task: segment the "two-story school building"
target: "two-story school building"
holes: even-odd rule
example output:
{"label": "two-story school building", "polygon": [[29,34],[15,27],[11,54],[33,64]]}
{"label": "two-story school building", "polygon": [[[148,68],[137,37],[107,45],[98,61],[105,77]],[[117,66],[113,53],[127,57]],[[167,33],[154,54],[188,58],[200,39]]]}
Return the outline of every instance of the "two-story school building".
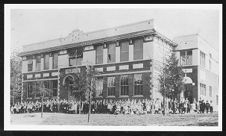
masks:
{"label": "two-story school building", "polygon": [[[198,99],[200,95],[200,91],[204,89],[202,84],[202,89],[200,89],[201,82],[198,81],[201,79],[199,65],[199,56],[198,49],[193,49],[198,47],[188,47],[178,42],[174,42],[161,34],[155,30],[153,20],[149,20],[117,27],[91,32],[85,33],[79,30],[75,30],[66,37],[23,46],[23,51],[20,55],[23,59],[22,65],[23,81],[23,100],[33,100],[40,99],[38,95],[34,95],[35,87],[39,85],[39,81],[44,81],[45,86],[53,90],[53,92],[45,97],[64,99],[73,99],[71,92],[70,84],[76,80],[76,73],[86,71],[86,64],[92,65],[99,74],[97,75],[96,86],[96,99],[106,99],[151,98],[163,98],[159,92],[159,84],[157,80],[166,57],[173,51],[176,51],[179,58],[183,59],[184,53],[186,57],[190,55],[188,51],[192,51],[192,65],[184,66],[185,70],[189,71],[191,68],[193,75],[187,72],[186,77],[192,79],[192,86],[188,85],[187,90],[192,90],[192,97]],[[215,84],[211,86],[213,95],[215,94]],[[184,41],[184,39],[179,37],[179,40]],[[208,89],[210,85],[205,84]],[[189,96],[185,93],[181,94],[184,95]],[[213,60],[211,60],[213,66]],[[189,92],[185,90],[184,92]]]}

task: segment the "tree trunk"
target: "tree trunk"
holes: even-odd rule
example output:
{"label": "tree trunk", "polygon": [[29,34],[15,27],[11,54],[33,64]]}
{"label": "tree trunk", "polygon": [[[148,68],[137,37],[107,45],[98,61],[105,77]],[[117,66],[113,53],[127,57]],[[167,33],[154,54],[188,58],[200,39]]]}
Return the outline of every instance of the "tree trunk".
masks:
{"label": "tree trunk", "polygon": [[41,112],[41,119],[43,116],[43,101],[44,93],[42,96],[42,101],[41,99],[42,102],[41,103],[42,107]]}
{"label": "tree trunk", "polygon": [[91,98],[90,94],[91,95],[89,90],[89,107],[88,118],[88,122],[89,122],[91,111]]}

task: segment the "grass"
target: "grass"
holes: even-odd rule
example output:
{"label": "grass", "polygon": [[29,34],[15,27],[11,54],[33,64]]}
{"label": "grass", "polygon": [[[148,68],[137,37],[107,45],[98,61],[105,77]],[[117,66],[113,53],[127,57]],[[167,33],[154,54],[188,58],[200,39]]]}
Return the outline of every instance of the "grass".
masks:
{"label": "grass", "polygon": [[96,114],[91,114],[90,121],[88,124],[88,115],[86,114],[74,114],[52,113],[44,113],[44,115],[42,119],[40,113],[33,113],[27,114],[29,113],[21,114],[12,114],[11,117],[11,123],[14,124],[32,124],[37,125],[35,124],[42,125],[83,125],[104,126],[217,126],[218,124],[218,115],[215,111],[215,113],[209,114],[171,114],[164,116],[160,114],[156,114],[152,115],[153,114],[141,115],[126,115]]}

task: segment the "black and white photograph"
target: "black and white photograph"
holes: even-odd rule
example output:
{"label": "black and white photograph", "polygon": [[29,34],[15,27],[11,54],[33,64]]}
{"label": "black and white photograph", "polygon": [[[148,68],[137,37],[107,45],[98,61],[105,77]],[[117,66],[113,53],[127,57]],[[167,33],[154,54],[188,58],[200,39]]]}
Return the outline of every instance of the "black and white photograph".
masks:
{"label": "black and white photograph", "polygon": [[4,104],[4,130],[68,130],[72,131],[83,130],[124,131],[222,131],[222,4],[216,4],[141,4],[59,4],[5,4],[5,41],[4,45],[5,49]]}

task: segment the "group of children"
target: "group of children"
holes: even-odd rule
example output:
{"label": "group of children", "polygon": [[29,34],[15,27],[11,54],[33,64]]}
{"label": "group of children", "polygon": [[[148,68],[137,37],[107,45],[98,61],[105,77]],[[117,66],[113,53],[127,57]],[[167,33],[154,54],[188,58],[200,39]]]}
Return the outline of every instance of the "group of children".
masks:
{"label": "group of children", "polygon": [[[200,113],[209,112],[213,112],[213,110],[212,103],[207,101],[205,102],[201,99],[197,102],[194,100],[191,104],[188,99],[182,99],[178,102],[177,99],[169,99],[165,102],[165,106],[162,100],[158,98],[154,100],[152,99],[149,100],[147,99],[128,100],[130,99],[124,100],[114,100],[110,99],[106,100],[95,100],[91,102],[91,107],[89,107],[89,102],[87,101],[77,101],[57,100],[53,99],[51,100],[47,100],[43,102],[43,112],[56,112],[65,113],[82,114],[86,114],[89,112],[89,108],[91,109],[91,113],[97,113],[120,114],[160,114],[164,112],[167,113],[175,114],[179,113],[180,114],[194,112]],[[17,103],[11,106],[11,113],[22,113],[41,112],[42,110],[42,106],[41,102],[37,101],[35,102],[25,102]]]}

